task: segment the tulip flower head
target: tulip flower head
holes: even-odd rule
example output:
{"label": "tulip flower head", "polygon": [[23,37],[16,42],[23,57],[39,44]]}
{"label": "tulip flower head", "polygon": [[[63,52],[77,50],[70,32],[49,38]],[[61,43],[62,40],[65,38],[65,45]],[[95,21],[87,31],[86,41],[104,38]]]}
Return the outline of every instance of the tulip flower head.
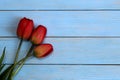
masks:
{"label": "tulip flower head", "polygon": [[42,43],[46,35],[47,30],[46,27],[42,26],[44,25],[39,25],[33,32],[31,38],[32,39],[30,39],[33,44],[38,45]]}
{"label": "tulip flower head", "polygon": [[27,18],[26,19],[25,17],[21,19],[18,25],[17,32],[18,37],[23,39],[28,40],[30,37],[34,28],[34,25],[33,20],[31,20]]}
{"label": "tulip flower head", "polygon": [[[15,57],[13,65],[8,66],[10,67],[3,68],[6,66],[2,65],[1,65],[0,70],[0,80],[13,80],[14,76],[18,73],[23,66],[26,60],[31,57],[34,56],[38,58],[42,58],[48,56],[53,51],[53,47],[52,44],[42,44],[43,41],[46,35],[47,31],[46,27],[42,26],[44,25],[39,25],[38,27],[34,29],[34,25],[33,20],[29,19],[24,17],[24,18],[21,19],[18,25],[17,31],[16,32],[18,37],[20,38],[18,46]],[[19,60],[19,54],[24,40],[30,40],[30,41],[32,44],[27,53],[25,54],[27,55]],[[5,49],[4,47],[3,54],[0,58],[1,63],[0,61],[1,64],[2,64],[4,57],[5,53]]]}
{"label": "tulip flower head", "polygon": [[50,44],[42,44],[40,45],[36,47],[35,47],[33,51],[34,51],[34,55],[38,58],[46,57],[48,55],[53,51],[53,46]]}

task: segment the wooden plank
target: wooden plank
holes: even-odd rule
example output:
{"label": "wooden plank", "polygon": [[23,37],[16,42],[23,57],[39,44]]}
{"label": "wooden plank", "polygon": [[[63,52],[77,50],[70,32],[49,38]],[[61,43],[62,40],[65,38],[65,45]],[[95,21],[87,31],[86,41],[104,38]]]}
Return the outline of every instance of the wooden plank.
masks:
{"label": "wooden plank", "polygon": [[[54,52],[49,56],[45,58],[41,59],[34,58],[30,59],[25,63],[28,64],[120,64],[120,38],[46,38],[44,43],[49,43],[53,44],[54,48]],[[17,48],[18,40],[19,39],[13,38],[1,38],[0,41],[0,51],[2,52],[3,47],[5,46],[7,47],[5,63],[10,64],[11,64],[14,58],[15,53]],[[23,46],[20,53],[20,58],[24,56],[27,51],[28,47],[30,47],[30,43],[26,42],[23,45]]]}
{"label": "wooden plank", "polygon": [[120,34],[120,15],[119,17],[120,11],[114,12],[116,11],[110,11],[106,12],[102,11],[95,12],[97,11],[87,11],[89,12],[83,11],[49,11],[28,11],[30,12],[24,11],[1,11],[0,14],[0,36],[16,36],[16,32],[17,24],[20,18],[24,17],[25,16],[33,19],[36,25],[42,24],[46,26],[48,30],[48,32],[47,36],[119,36]]}
{"label": "wooden plank", "polygon": [[83,66],[77,65],[79,66],[69,65],[25,65],[19,73],[15,78],[15,80],[119,80],[120,78],[119,73],[120,75],[120,67],[118,66]]}
{"label": "wooden plank", "polygon": [[119,9],[120,7],[120,1],[118,0],[108,0],[110,1],[106,0],[71,0],[67,1],[63,0],[56,0],[58,1],[54,0],[50,1],[52,0],[33,0],[35,1],[24,0],[18,1],[20,0],[14,0],[14,2],[11,0],[1,0],[0,3],[0,10],[52,10],[50,9],[55,10],[60,10],[58,9],[62,10],[60,9],[64,10],[68,9],[72,10],[77,9]]}

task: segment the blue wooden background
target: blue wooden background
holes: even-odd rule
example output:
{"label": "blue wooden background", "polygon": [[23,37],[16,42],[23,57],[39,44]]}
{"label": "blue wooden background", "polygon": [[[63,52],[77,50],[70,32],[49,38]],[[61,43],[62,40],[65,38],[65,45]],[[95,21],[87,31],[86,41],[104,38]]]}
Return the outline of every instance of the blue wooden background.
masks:
{"label": "blue wooden background", "polygon": [[[8,46],[7,47],[5,63],[8,65],[12,64],[19,40],[16,36],[16,31],[17,25],[20,19],[21,18],[25,16],[29,18],[33,19],[36,25],[42,24],[46,26],[48,30],[47,36],[45,40],[45,43],[52,43],[54,47],[54,53],[49,56],[43,59],[32,58],[25,63],[23,68],[15,78],[15,80],[120,80],[120,0],[0,0],[0,51],[2,52],[4,46]],[[24,56],[24,54],[26,51],[26,47],[27,47],[31,46],[29,42],[24,42],[23,48],[22,48],[21,52],[20,57]]]}

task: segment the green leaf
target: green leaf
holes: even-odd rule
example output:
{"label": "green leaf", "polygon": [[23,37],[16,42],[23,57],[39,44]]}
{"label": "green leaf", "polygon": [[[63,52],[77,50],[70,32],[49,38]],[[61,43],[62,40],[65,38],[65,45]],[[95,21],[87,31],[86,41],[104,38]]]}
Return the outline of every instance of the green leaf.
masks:
{"label": "green leaf", "polygon": [[[23,66],[28,57],[22,59],[24,60],[20,62],[20,66],[19,64],[16,69],[10,72],[9,77],[8,75],[8,80],[13,80],[13,78],[20,70]],[[14,66],[15,66],[15,65],[14,64]]]}
{"label": "green leaf", "polygon": [[13,66],[14,65],[11,65],[3,71],[0,75],[0,80],[6,80],[6,79],[10,73],[10,71]]}
{"label": "green leaf", "polygon": [[12,74],[12,76],[14,76],[20,71],[23,66],[25,62],[25,59],[18,67]]}
{"label": "green leaf", "polygon": [[2,71],[5,66],[5,65],[2,64],[5,56],[5,54],[6,46],[3,51],[2,56],[0,58],[0,74]]}
{"label": "green leaf", "polygon": [[14,72],[14,70],[10,72],[9,77],[8,75],[8,80],[13,80],[13,77],[19,72],[22,67],[24,63],[23,61]]}
{"label": "green leaf", "polygon": [[0,66],[2,64],[5,56],[5,54],[6,46],[3,51],[2,56],[0,58]]}
{"label": "green leaf", "polygon": [[2,64],[0,67],[0,74],[5,66],[5,64]]}
{"label": "green leaf", "polygon": [[17,66],[15,65],[17,65],[25,60],[27,58],[24,58],[22,59],[15,64],[13,64],[6,68],[0,75],[0,80],[7,80],[5,79],[9,80],[7,79],[10,74],[11,74],[11,70],[15,67]]}

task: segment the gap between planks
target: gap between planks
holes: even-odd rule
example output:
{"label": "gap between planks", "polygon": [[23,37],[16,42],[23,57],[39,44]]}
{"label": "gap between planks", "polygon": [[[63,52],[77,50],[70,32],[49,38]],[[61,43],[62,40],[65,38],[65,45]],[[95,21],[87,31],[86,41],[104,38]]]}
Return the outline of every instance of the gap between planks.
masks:
{"label": "gap between planks", "polygon": [[[64,65],[69,66],[67,65],[73,66],[71,65],[76,66],[120,66],[120,64],[23,64],[26,65]],[[8,63],[7,63],[4,65],[13,65]]]}
{"label": "gap between planks", "polygon": [[[46,38],[120,38],[120,36],[46,36]],[[0,36],[0,38],[17,38],[17,36]]]}
{"label": "gap between planks", "polygon": [[120,11],[120,9],[40,9],[32,10],[34,9],[29,10],[25,9],[27,10],[0,10],[1,11]]}

